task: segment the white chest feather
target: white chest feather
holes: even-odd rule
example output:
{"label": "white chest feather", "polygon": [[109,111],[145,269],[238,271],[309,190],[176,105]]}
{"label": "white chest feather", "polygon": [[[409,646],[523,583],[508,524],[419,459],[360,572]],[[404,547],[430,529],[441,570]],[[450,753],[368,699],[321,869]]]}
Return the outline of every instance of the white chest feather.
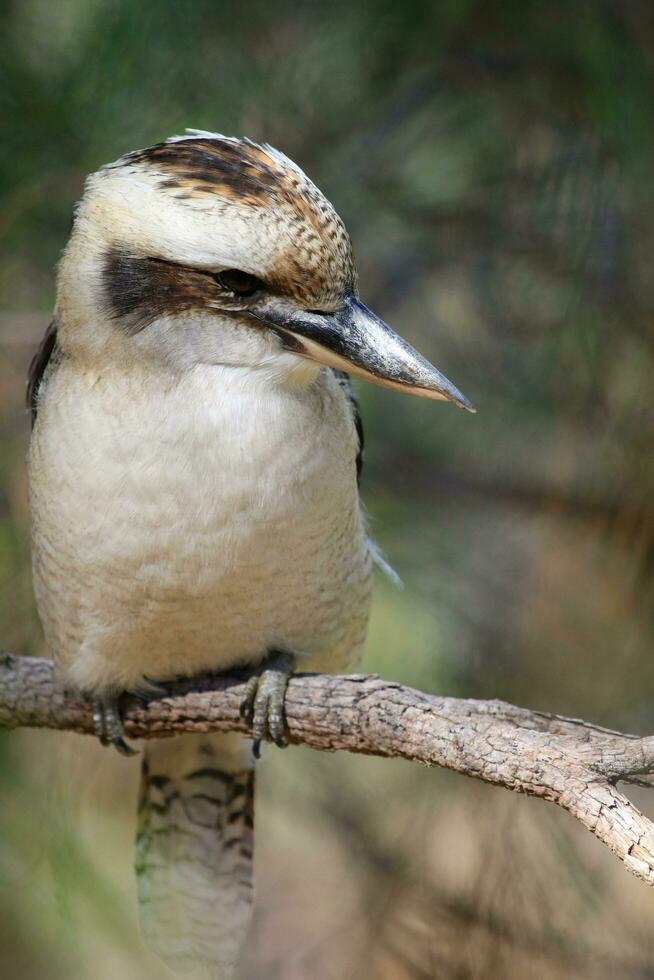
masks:
{"label": "white chest feather", "polygon": [[371,562],[359,506],[354,467],[356,436],[347,401],[335,378],[324,370],[309,384],[294,389],[275,384],[261,371],[203,366],[168,381],[138,372],[96,376],[64,363],[50,377],[42,399],[30,454],[30,471],[35,585],[46,637],[58,661],[76,683],[97,690],[138,685],[144,676],[155,679],[256,661],[278,645],[310,658],[312,669],[342,669],[363,644],[369,608]]}

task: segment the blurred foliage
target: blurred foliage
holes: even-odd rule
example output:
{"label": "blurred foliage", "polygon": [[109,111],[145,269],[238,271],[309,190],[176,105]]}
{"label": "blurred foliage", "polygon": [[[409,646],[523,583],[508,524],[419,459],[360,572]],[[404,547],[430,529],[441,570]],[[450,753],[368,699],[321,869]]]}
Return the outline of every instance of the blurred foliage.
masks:
{"label": "blurred foliage", "polygon": [[[373,533],[406,583],[401,593],[380,580],[365,667],[426,689],[511,700],[634,730],[653,731],[652,578],[654,551],[652,370],[654,192],[650,174],[654,148],[654,6],[647,0],[522,0],[481,0],[237,3],[232,0],[5,0],[1,9],[0,104],[4,121],[0,153],[0,644],[22,653],[41,651],[29,579],[24,455],[28,431],[21,401],[24,370],[52,307],[55,266],[85,174],[121,154],[192,126],[269,140],[298,161],[334,201],[355,239],[363,298],[459,384],[480,410],[477,417],[369,388],[360,389],[368,438],[363,486]],[[245,975],[290,978],[646,977],[654,975],[652,895],[560,813],[453,777],[379,760],[327,758],[294,749],[271,755],[259,785],[259,911]],[[139,950],[130,862],[135,768],[79,741],[42,732],[0,740],[0,973],[14,979],[162,975]]]}

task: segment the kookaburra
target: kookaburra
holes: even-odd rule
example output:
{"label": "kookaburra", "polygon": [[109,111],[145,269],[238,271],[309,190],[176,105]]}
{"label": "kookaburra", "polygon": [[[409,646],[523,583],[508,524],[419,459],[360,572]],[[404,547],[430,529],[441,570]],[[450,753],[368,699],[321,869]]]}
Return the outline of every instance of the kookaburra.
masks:
{"label": "kookaburra", "polygon": [[[374,551],[366,532],[358,488],[362,432],[348,374],[414,395],[472,407],[458,390],[360,301],[350,239],[333,207],[296,164],[268,145],[192,130],[188,135],[128,154],[89,177],[59,269],[55,317],[32,363],[28,394],[34,419],[29,460],[34,583],[46,641],[66,682],[94,695],[98,733],[124,750],[117,697],[175,676],[261,665],[247,705],[255,740],[283,738],[283,694],[288,673],[297,662],[303,670],[342,672],[357,659],[367,631]],[[144,934],[172,964],[204,963],[212,975],[231,975],[245,935],[251,900],[253,744],[234,735],[149,740],[144,755],[136,860]]]}

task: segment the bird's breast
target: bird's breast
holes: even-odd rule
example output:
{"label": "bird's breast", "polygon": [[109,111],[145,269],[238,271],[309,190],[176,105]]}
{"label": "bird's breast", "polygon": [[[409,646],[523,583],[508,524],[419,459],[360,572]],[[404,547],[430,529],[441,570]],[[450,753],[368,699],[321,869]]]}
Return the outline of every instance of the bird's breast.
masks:
{"label": "bird's breast", "polygon": [[285,388],[256,372],[202,367],[174,380],[139,376],[95,377],[64,363],[47,383],[33,439],[30,462],[35,583],[46,636],[72,677],[84,686],[132,686],[143,676],[160,677],[257,660],[275,643],[311,656],[319,667],[343,661],[363,642],[370,586],[370,559],[360,512],[355,476],[356,435],[347,402],[336,380],[326,370],[304,388]]}

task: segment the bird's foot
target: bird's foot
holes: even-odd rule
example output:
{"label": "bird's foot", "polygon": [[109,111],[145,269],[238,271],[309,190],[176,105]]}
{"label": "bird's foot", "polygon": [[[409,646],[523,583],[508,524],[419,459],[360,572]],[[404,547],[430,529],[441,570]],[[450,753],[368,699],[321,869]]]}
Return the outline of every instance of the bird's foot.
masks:
{"label": "bird's foot", "polygon": [[118,695],[95,698],[93,704],[93,718],[94,730],[103,746],[113,745],[122,755],[129,756],[139,754],[125,742],[120,703],[122,695]]}
{"label": "bird's foot", "polygon": [[282,651],[272,651],[263,663],[261,673],[250,678],[240,705],[241,714],[252,727],[254,757],[259,759],[261,740],[272,740],[279,748],[287,745],[284,703],[290,677],[295,667],[295,658],[292,654]]}

